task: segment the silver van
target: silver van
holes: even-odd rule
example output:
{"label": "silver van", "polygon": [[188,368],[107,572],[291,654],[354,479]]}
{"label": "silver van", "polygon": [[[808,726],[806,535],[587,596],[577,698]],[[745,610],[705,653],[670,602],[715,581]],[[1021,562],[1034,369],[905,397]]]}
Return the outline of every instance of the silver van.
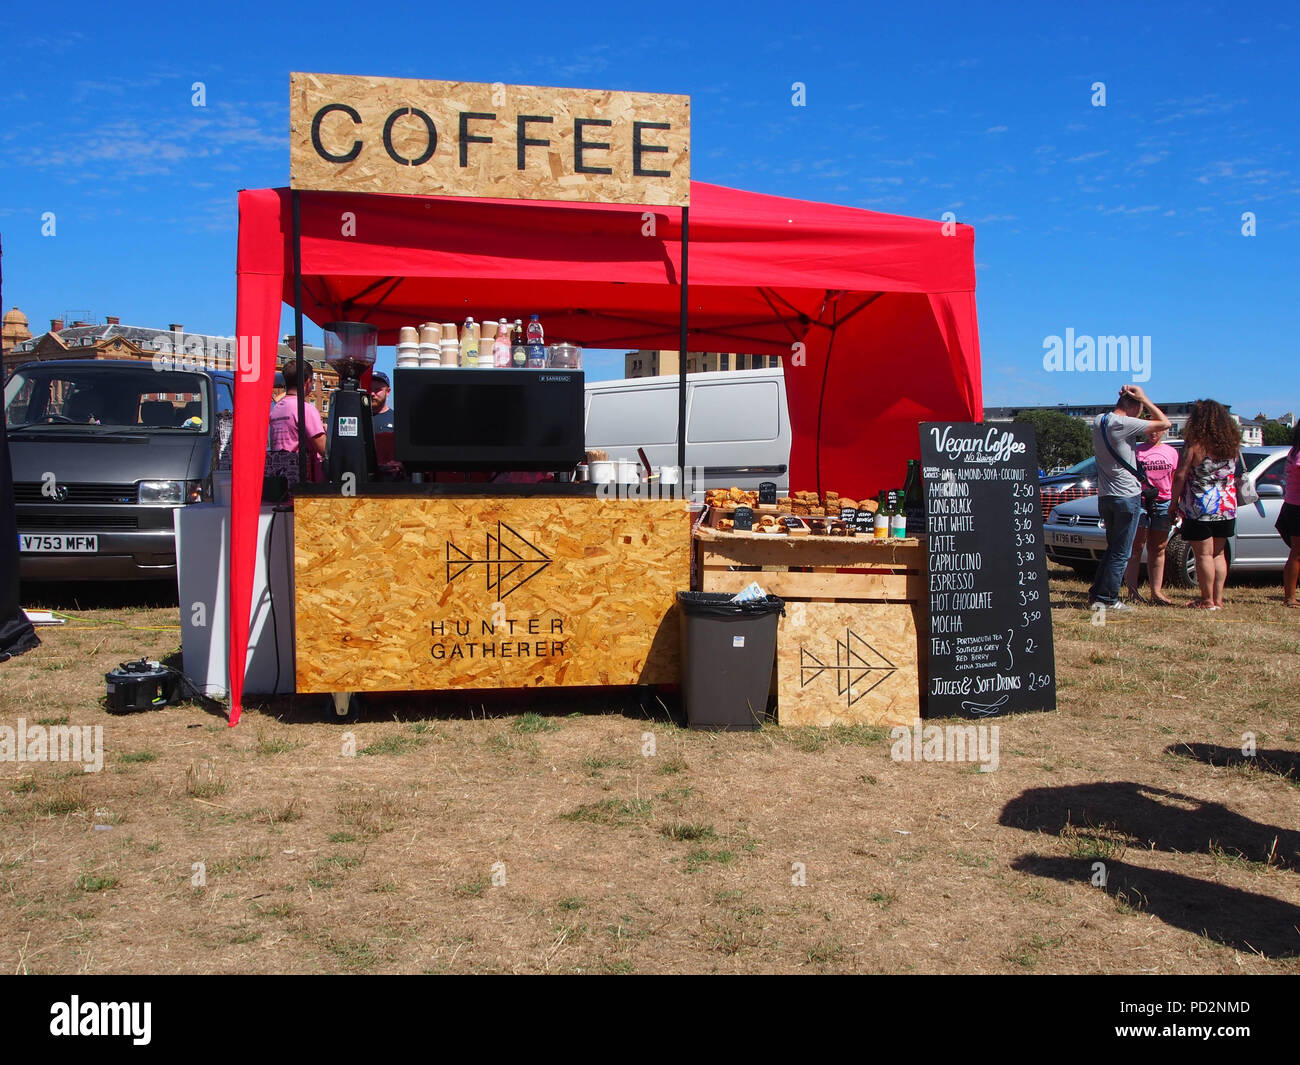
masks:
{"label": "silver van", "polygon": [[[781,494],[788,493],[791,437],[783,368],[689,374],[687,380],[686,466],[703,468],[703,484],[694,484],[693,489],[737,487],[755,491],[761,481],[775,481]],[[611,458],[638,461],[637,449],[642,447],[653,466],[677,465],[678,376],[663,376],[588,383],[585,390],[585,447],[605,450]]]}
{"label": "silver van", "polygon": [[16,368],[4,384],[5,416],[13,473],[22,580],[106,581],[176,579],[174,512],[187,504],[212,501],[229,482],[229,441],[233,420],[233,375],[226,371],[156,370],[145,361],[68,359],[29,363]]}

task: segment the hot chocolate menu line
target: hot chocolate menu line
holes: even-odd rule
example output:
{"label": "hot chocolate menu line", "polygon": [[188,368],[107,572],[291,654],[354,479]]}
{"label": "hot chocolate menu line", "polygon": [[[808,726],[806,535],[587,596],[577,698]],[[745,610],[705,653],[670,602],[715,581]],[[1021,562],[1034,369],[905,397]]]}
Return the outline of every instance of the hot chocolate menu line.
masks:
{"label": "hot chocolate menu line", "polygon": [[928,423],[921,425],[922,472],[925,488],[930,628],[927,711],[931,716],[987,716],[1015,710],[1055,708],[1055,688],[1049,593],[1042,536],[1035,439],[1029,426]]}

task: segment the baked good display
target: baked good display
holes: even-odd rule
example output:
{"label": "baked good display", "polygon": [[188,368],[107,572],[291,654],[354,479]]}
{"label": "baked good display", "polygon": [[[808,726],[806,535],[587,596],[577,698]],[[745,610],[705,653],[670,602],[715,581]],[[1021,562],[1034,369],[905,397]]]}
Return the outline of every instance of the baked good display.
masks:
{"label": "baked good display", "polygon": [[735,487],[728,489],[711,489],[705,491],[705,503],[713,508],[731,510],[738,506],[748,506],[755,509],[758,505],[758,493],[754,491],[748,491]]}

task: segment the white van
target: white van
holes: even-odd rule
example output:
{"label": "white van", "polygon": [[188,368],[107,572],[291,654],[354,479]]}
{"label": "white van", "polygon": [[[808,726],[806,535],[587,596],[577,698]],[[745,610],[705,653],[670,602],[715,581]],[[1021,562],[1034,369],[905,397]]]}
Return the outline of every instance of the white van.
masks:
{"label": "white van", "polygon": [[[692,486],[696,489],[737,487],[755,491],[761,481],[775,481],[781,494],[788,494],[791,435],[782,367],[692,374],[687,377],[686,465],[703,467],[703,483]],[[605,450],[611,458],[638,461],[637,449],[642,447],[653,466],[676,466],[677,462],[678,380],[676,375],[589,383],[585,389],[585,447]]]}

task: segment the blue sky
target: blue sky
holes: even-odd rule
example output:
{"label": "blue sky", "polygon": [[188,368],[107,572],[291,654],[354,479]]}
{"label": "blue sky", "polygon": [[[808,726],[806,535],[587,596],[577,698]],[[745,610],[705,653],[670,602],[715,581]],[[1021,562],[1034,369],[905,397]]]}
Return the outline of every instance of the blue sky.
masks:
{"label": "blue sky", "polygon": [[[947,210],[976,227],[977,288],[986,404],[1103,402],[1132,375],[1044,371],[1045,338],[1119,334],[1151,337],[1150,394],[1158,401],[1214,395],[1244,415],[1300,408],[1300,159],[1300,10],[1294,4],[1088,5],[844,4],[625,4],[579,17],[572,5],[446,5],[397,13],[378,5],[317,3],[282,13],[265,4],[146,4],[7,8],[0,25],[11,59],[0,99],[0,233],[4,247],[4,304],[21,306],[38,330],[67,313],[230,335],[234,331],[235,190],[288,183],[288,73],[297,70],[682,93],[691,95],[693,178],[747,189],[937,219]],[[621,358],[588,360],[596,376],[621,376]],[[191,106],[193,82],[205,82],[207,107]],[[55,212],[56,236],[42,237],[42,214]],[[806,84],[806,107],[791,105],[795,81]],[[1106,107],[1093,106],[1093,82],[1105,82]],[[1255,213],[1256,236],[1243,236],[1243,212]]]}

